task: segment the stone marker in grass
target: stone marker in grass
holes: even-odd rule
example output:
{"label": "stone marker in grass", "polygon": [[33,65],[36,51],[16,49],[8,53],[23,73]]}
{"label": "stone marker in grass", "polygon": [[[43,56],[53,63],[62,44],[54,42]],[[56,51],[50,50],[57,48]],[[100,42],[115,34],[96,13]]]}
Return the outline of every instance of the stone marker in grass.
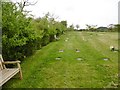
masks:
{"label": "stone marker in grass", "polygon": [[80,60],[85,60],[81,57],[78,57],[77,60],[82,61]]}
{"label": "stone marker in grass", "polygon": [[112,44],[110,47],[111,52],[112,51],[116,50],[115,49],[115,48]]}
{"label": "stone marker in grass", "polygon": [[80,52],[80,50],[78,49],[74,50],[77,52]]}
{"label": "stone marker in grass", "polygon": [[80,50],[76,49],[76,52],[80,52]]}
{"label": "stone marker in grass", "polygon": [[104,61],[108,61],[110,59],[108,58],[103,58]]}
{"label": "stone marker in grass", "polygon": [[114,52],[119,52],[119,49],[118,48],[114,48],[116,47],[111,45],[110,48],[111,51]]}
{"label": "stone marker in grass", "polygon": [[64,52],[64,50],[59,50],[59,52]]}
{"label": "stone marker in grass", "polygon": [[61,60],[61,57],[56,57],[55,59],[57,60]]}
{"label": "stone marker in grass", "polygon": [[81,52],[79,50],[75,52]]}

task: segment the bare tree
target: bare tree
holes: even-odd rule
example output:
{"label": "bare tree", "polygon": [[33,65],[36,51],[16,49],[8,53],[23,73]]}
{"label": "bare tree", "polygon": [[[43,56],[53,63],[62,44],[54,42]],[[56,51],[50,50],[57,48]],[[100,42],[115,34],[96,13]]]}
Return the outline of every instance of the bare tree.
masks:
{"label": "bare tree", "polygon": [[24,10],[23,11],[24,7],[32,5],[35,5],[38,1],[29,2],[29,0],[21,0],[21,2],[17,2],[17,3],[19,6],[21,12],[25,11]]}

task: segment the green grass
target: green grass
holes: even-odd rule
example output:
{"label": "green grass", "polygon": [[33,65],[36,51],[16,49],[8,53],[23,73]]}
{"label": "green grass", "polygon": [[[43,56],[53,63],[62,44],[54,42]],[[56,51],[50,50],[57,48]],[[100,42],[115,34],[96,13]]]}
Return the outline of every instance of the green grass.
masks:
{"label": "green grass", "polygon": [[[118,34],[113,32],[105,32],[107,33],[101,32],[96,33],[94,32],[77,32],[71,31],[73,32],[68,32],[64,35],[61,36],[59,41],[53,42],[44,47],[36,52],[35,54],[30,57],[29,57],[24,60],[23,61],[21,65],[23,74],[23,80],[19,80],[18,78],[13,78],[6,83],[3,87],[12,88],[108,88],[115,87],[118,83],[118,52],[112,52],[109,50],[109,46],[112,45],[116,46],[118,49]],[[83,60],[79,61],[80,60],[75,60],[79,57],[83,58]],[[104,57],[111,59],[107,61],[103,60]],[[57,57],[61,57],[61,60],[56,60],[55,58]],[[59,52],[59,48],[64,50],[64,52]],[[80,52],[75,52],[75,48],[80,50]],[[66,38],[70,39],[66,42],[65,40]]]}

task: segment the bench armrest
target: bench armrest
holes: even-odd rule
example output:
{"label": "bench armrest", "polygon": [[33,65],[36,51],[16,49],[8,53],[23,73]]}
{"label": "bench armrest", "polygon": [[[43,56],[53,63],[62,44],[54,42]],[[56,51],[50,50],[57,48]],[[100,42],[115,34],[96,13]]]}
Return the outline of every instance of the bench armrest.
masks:
{"label": "bench armrest", "polygon": [[5,61],[1,63],[5,64],[13,64],[20,63],[20,61]]}

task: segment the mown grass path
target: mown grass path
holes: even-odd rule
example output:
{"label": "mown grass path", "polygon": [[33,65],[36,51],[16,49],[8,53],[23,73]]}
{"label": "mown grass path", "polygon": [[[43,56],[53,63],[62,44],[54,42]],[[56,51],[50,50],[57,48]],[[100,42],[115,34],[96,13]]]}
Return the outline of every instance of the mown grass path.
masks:
{"label": "mown grass path", "polygon": [[[109,46],[112,45],[118,47],[118,38],[117,33],[107,33],[97,32],[99,33],[91,32],[77,32],[71,31],[73,32],[68,32],[64,35],[61,36],[59,41],[53,42],[44,47],[36,52],[35,54],[30,57],[26,58],[21,64],[23,73],[23,80],[16,79],[12,79],[3,86],[4,87],[19,88],[95,88],[112,87],[116,87],[118,78],[118,52],[112,52],[109,50]],[[61,59],[56,61],[55,57],[61,57]],[[109,58],[109,60],[107,61],[103,60],[103,58]],[[80,52],[76,52],[76,48],[80,50]],[[59,52],[60,49],[64,50],[64,52]],[[82,60],[77,60],[78,57],[82,58]],[[64,41],[67,39],[68,37],[68,41]]]}

